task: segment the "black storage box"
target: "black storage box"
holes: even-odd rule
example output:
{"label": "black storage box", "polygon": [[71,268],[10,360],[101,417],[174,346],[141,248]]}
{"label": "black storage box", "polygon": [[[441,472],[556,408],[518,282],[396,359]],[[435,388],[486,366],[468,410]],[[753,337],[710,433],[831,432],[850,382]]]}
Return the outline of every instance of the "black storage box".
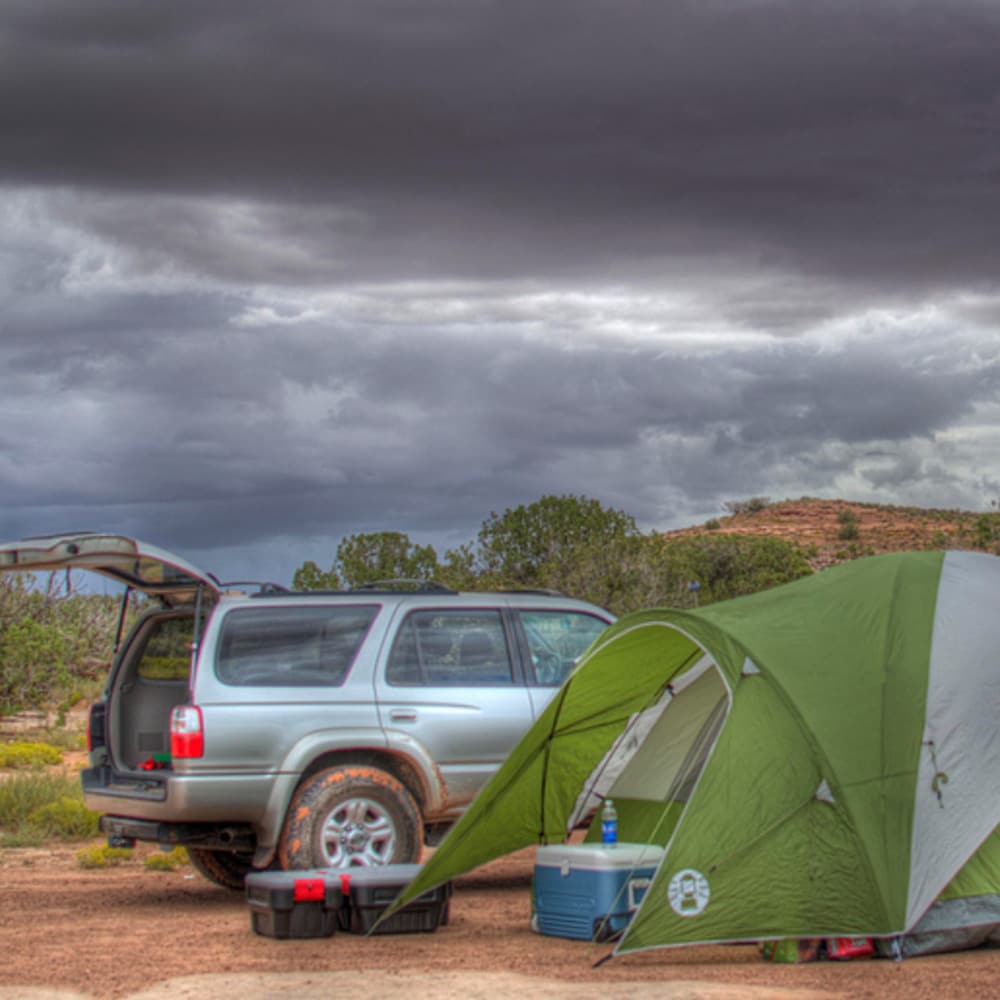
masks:
{"label": "black storage box", "polygon": [[278,939],[328,937],[334,934],[340,919],[343,901],[340,881],[337,875],[323,870],[303,871],[259,871],[248,874],[245,881],[246,895],[251,913],[251,927],[258,934]]}
{"label": "black storage box", "polygon": [[[374,867],[354,868],[341,872],[340,877],[344,899],[341,928],[356,934],[368,934],[386,910],[417,875],[422,867],[418,864],[399,864]],[[376,928],[374,934],[423,933],[432,932],[447,922],[452,885],[448,882],[416,898]]]}

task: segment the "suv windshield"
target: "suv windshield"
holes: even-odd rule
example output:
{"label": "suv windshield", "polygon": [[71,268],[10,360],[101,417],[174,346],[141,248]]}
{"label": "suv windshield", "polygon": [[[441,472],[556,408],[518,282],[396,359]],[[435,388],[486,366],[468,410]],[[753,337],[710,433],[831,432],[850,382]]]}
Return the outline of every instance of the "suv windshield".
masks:
{"label": "suv windshield", "polygon": [[328,607],[277,607],[236,609],[227,614],[223,623],[215,669],[218,677],[225,684],[237,686],[338,686],[343,683],[372,622],[379,610],[378,604]]}
{"label": "suv windshield", "polygon": [[584,652],[607,626],[606,622],[591,615],[557,610],[522,610],[519,615],[523,624],[537,683],[544,686],[561,684]]}

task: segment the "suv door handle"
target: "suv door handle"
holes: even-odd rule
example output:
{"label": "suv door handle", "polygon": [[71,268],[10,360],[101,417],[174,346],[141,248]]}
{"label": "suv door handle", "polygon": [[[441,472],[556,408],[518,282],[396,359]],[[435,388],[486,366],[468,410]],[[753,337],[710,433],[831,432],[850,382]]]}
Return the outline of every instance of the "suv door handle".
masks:
{"label": "suv door handle", "polygon": [[418,719],[416,710],[408,709],[395,709],[390,711],[390,720],[396,722],[414,722]]}

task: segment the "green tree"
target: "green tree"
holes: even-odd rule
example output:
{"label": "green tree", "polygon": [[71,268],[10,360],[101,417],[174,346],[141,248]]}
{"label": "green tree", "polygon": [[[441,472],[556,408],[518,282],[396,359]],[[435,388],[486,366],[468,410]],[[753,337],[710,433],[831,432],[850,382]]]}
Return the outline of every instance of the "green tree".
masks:
{"label": "green tree", "polygon": [[[432,580],[438,577],[438,560],[434,547],[415,545],[404,532],[360,533],[345,537],[338,545],[334,563],[330,570],[325,572],[313,561],[304,562],[293,575],[293,587],[301,590],[338,589],[343,586],[354,587],[381,580],[400,579]],[[454,562],[454,571],[458,575],[461,565],[460,560]]]}
{"label": "green tree", "polygon": [[664,603],[680,607],[708,604],[761,591],[809,575],[812,571],[801,549],[794,543],[773,537],[733,534],[720,534],[710,536],[661,539],[657,558],[660,568],[659,595]]}
{"label": "green tree", "polygon": [[437,554],[432,546],[415,545],[404,532],[382,532],[352,535],[342,540],[337,549],[337,564],[346,583],[352,587],[380,580],[397,579],[410,579],[429,580],[435,578],[438,567]]}
{"label": "green tree", "polygon": [[561,588],[561,581],[569,575],[577,575],[573,563],[594,547],[613,547],[638,534],[633,517],[623,512],[606,508],[594,499],[567,495],[555,496],[549,495],[531,504],[506,509],[503,514],[492,513],[483,524],[478,536],[478,561],[481,575],[494,585]]}
{"label": "green tree", "polygon": [[69,706],[102,681],[110,664],[120,608],[120,602],[112,596],[74,593],[63,584],[64,574],[49,574],[47,583],[30,574],[1,574],[0,579],[0,715],[19,710]]}
{"label": "green tree", "polygon": [[439,566],[435,579],[442,584],[456,591],[473,590],[479,586],[479,578],[476,568],[475,552],[471,543],[466,543],[455,549],[445,552],[444,560]]}
{"label": "green tree", "polygon": [[341,585],[339,577],[335,569],[325,572],[313,561],[306,561],[294,572],[292,584],[294,589],[303,591],[316,590],[335,590],[340,589]]}
{"label": "green tree", "polygon": [[41,707],[54,698],[68,685],[70,678],[66,666],[66,641],[56,628],[43,625],[30,617],[18,623],[7,626],[0,636],[0,715],[16,712],[24,709]]}

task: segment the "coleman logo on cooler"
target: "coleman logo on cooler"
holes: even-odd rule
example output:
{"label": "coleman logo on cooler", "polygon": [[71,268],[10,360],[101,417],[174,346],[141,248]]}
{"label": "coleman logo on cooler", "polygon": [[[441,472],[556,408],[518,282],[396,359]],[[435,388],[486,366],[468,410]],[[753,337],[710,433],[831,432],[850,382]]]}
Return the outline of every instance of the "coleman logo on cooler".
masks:
{"label": "coleman logo on cooler", "polygon": [[699,871],[692,869],[685,869],[676,873],[670,880],[667,891],[669,902],[675,913],[682,917],[694,917],[701,913],[708,905],[710,894],[709,882]]}

